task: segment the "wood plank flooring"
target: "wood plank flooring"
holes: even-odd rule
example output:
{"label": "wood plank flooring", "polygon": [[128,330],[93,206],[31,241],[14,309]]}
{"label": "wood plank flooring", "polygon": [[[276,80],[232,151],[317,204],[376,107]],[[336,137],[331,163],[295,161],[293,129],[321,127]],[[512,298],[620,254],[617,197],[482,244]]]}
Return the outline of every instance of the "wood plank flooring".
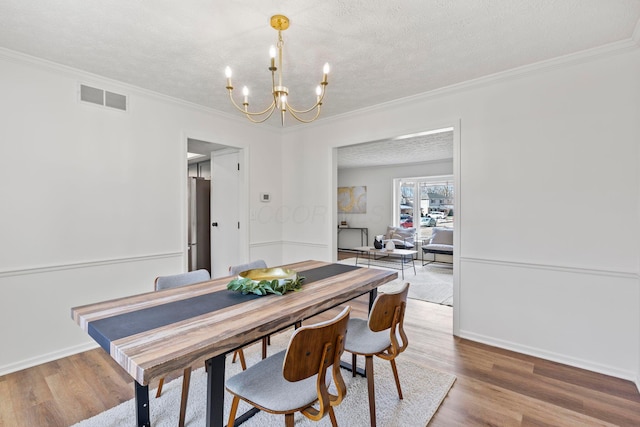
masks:
{"label": "wood plank flooring", "polygon": [[[640,426],[640,394],[635,385],[631,382],[484,345],[452,336],[452,308],[409,299],[405,323],[410,342],[409,347],[400,357],[409,359],[416,363],[456,375],[458,379],[429,425],[437,426]],[[99,413],[133,397],[133,383],[129,376],[99,348],[0,377],[0,426],[67,426]],[[366,316],[366,298],[353,301],[353,316]],[[334,310],[317,317],[321,320],[338,312]],[[410,381],[400,371],[401,381]]]}

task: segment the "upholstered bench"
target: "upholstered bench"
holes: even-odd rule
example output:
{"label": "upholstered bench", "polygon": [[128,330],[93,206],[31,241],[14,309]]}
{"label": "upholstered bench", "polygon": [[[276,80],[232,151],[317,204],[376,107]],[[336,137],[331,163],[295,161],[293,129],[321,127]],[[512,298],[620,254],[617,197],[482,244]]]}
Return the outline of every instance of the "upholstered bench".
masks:
{"label": "upholstered bench", "polygon": [[[447,228],[433,228],[432,235],[427,244],[422,244],[422,265],[424,265],[440,261],[436,261],[436,255],[453,255],[453,229]],[[425,262],[424,255],[427,254],[433,254],[433,260]]]}

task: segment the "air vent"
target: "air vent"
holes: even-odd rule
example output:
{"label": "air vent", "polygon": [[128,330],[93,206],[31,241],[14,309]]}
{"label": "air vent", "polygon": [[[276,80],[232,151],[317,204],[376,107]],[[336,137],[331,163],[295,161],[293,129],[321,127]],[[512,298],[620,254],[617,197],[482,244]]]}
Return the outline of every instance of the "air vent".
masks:
{"label": "air vent", "polygon": [[127,96],[111,92],[101,89],[80,84],[80,100],[82,101],[120,110],[127,111]]}

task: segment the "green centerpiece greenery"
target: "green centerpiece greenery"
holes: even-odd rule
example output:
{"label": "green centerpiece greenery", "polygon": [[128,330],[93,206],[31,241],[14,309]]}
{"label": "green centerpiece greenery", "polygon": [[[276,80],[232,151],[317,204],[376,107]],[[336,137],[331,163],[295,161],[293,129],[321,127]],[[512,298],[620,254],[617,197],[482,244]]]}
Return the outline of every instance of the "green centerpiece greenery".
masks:
{"label": "green centerpiece greenery", "polygon": [[265,295],[269,293],[279,295],[283,295],[290,291],[296,291],[300,289],[305,278],[297,275],[296,279],[289,279],[281,281],[277,279],[256,281],[249,278],[237,278],[231,281],[227,286],[229,290],[242,292],[242,294],[250,294]]}

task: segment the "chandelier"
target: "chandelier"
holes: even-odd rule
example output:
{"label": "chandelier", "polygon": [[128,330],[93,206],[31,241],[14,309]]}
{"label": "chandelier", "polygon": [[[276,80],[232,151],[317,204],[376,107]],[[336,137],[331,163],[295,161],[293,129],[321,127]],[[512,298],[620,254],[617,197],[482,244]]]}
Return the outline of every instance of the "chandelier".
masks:
{"label": "chandelier", "polygon": [[[282,73],[283,56],[282,52],[284,43],[281,32],[289,28],[289,19],[283,15],[273,15],[270,20],[271,27],[278,31],[277,45],[270,48],[270,69],[272,77],[272,91],[273,99],[271,103],[265,110],[253,112],[249,111],[249,103],[248,99],[249,93],[248,86],[244,86],[242,91],[244,99],[241,108],[233,98],[233,86],[231,82],[232,73],[231,68],[227,66],[225,70],[227,81],[227,88],[232,104],[252,122],[261,123],[269,119],[276,109],[280,112],[281,122],[283,127],[287,110],[294,119],[304,123],[310,123],[319,117],[327,83],[327,76],[330,70],[328,62],[324,64],[322,80],[316,89],[316,103],[309,108],[300,110],[292,107],[288,100],[289,93],[288,88],[283,85]],[[277,56],[277,68],[276,65],[276,54]]]}

